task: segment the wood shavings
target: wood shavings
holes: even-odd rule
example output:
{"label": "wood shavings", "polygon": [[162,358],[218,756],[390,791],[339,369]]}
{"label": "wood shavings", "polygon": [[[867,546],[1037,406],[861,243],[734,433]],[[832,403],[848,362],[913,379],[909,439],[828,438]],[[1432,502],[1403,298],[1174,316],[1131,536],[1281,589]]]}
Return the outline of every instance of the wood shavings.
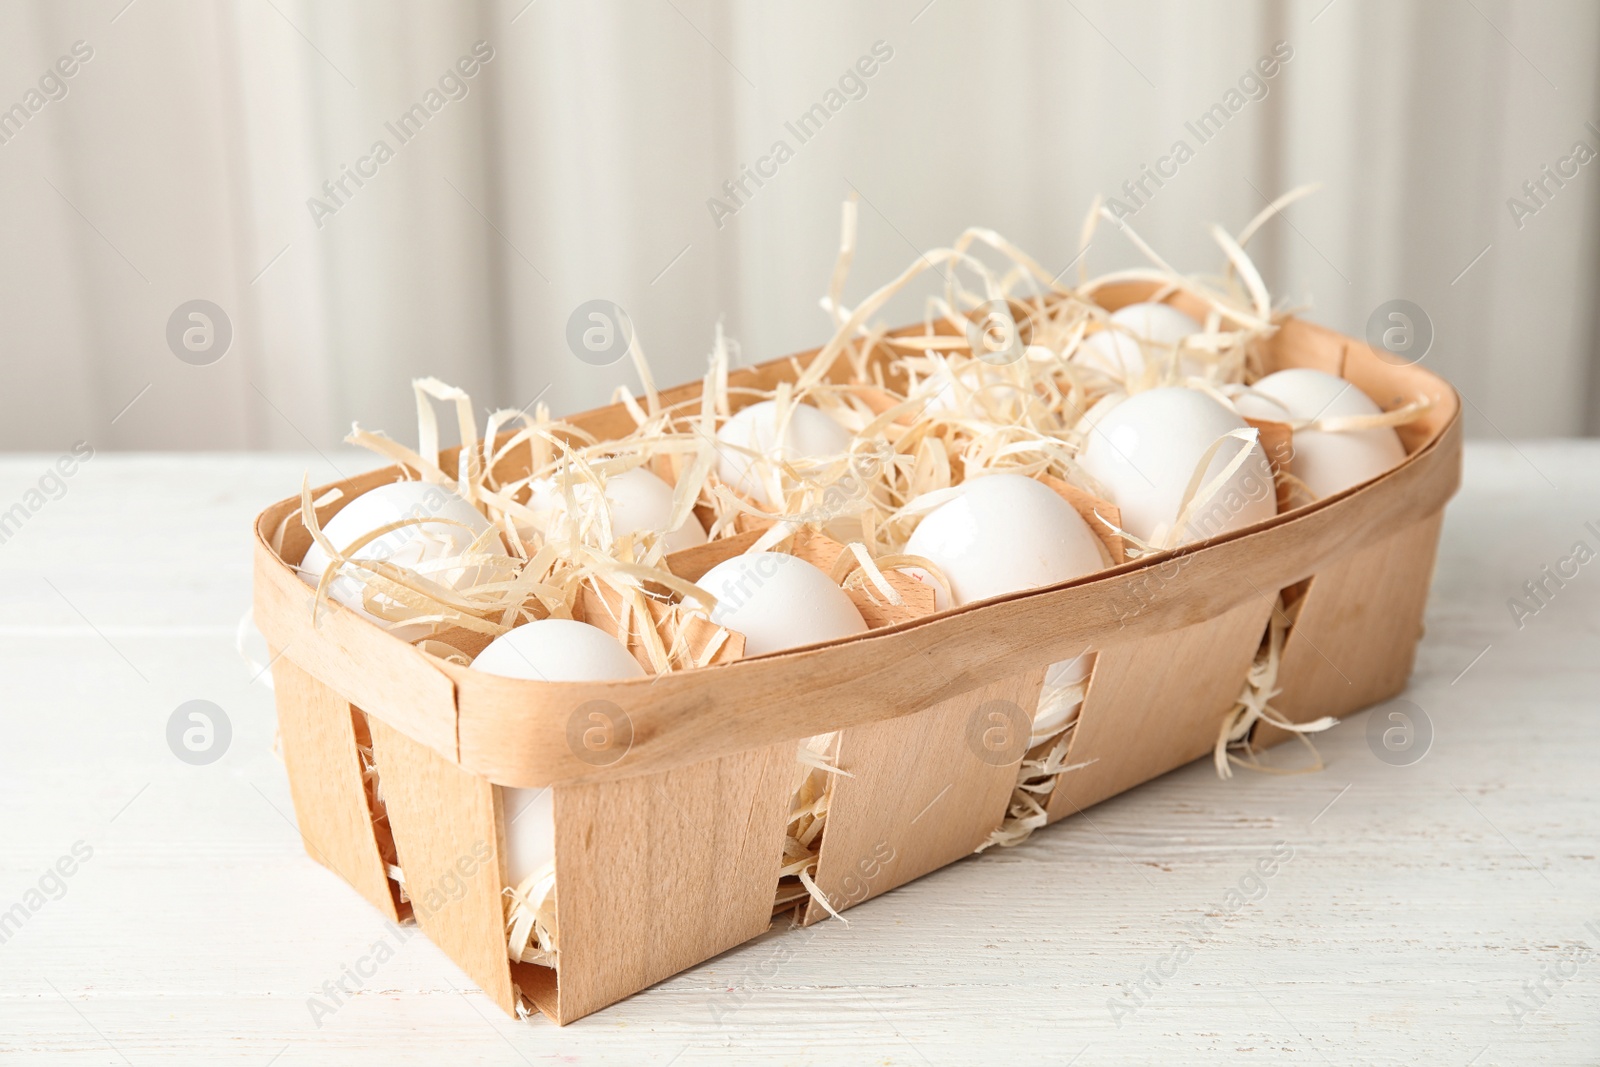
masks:
{"label": "wood shavings", "polygon": [[[1319,753],[1307,734],[1324,731],[1336,725],[1339,720],[1328,715],[1308,723],[1294,723],[1270,705],[1270,701],[1277,693],[1276,683],[1286,636],[1292,627],[1291,608],[1286,610],[1281,594],[1276,601],[1268,629],[1236,703],[1223,719],[1213,753],[1213,760],[1219,778],[1232,778],[1234,764],[1267,774],[1286,775],[1313,773],[1325,767]],[[1288,732],[1308,749],[1314,762],[1299,768],[1279,768],[1262,763],[1250,740],[1257,722],[1266,722]]]}
{"label": "wood shavings", "polygon": [[559,957],[556,903],[556,884],[555,865],[551,860],[526,877],[518,886],[504,889],[508,956],[514,961],[555,968]]}
{"label": "wood shavings", "polygon": [[[1095,759],[1073,764],[1066,763],[1077,720],[1075,710],[1071,718],[1051,734],[1031,736],[1029,750],[1019,767],[1017,780],[1002,823],[975,851],[982,852],[993,846],[1013,847],[1025,841],[1048,822],[1047,805],[1062,777],[1068,773],[1092,765]],[[1081,705],[1088,687],[1085,680],[1078,680],[1057,686],[1045,685],[1041,692],[1036,720],[1046,720],[1057,707],[1063,705]]]}
{"label": "wood shavings", "polygon": [[810,877],[817,864],[835,775],[852,776],[835,764],[838,734],[830,733],[809,738],[799,743],[790,814],[786,830],[783,855],[773,909],[775,915],[809,899],[818,899],[822,906],[832,912],[831,904],[817,890]]}

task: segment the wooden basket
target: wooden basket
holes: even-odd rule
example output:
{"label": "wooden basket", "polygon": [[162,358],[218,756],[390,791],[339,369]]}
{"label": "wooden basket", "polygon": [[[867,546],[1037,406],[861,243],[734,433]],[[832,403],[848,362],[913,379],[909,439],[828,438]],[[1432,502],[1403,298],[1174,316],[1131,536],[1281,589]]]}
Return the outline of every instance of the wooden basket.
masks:
{"label": "wooden basket", "polygon": [[[256,519],[256,618],[271,646],[283,751],[305,848],[395,921],[409,916],[509,1014],[522,994],[559,1024],[582,1017],[764,932],[770,925],[800,739],[838,730],[840,764],[814,881],[841,911],[972,853],[1003,821],[1018,764],[994,765],[971,741],[993,701],[1035,706],[1045,666],[1093,647],[1098,653],[1067,761],[1089,765],[1064,776],[1046,805],[1053,822],[1211,752],[1222,718],[1234,704],[1281,590],[1296,586],[1301,606],[1285,644],[1275,705],[1295,721],[1349,713],[1401,691],[1411,669],[1445,503],[1460,484],[1459,398],[1446,383],[1420,368],[1386,362],[1364,344],[1292,319],[1266,344],[1272,368],[1306,366],[1344,375],[1386,409],[1428,395],[1434,406],[1400,432],[1409,457],[1381,478],[1243,530],[1040,590],[1019,593],[799,650],[629,682],[595,684],[518,681],[461,668],[419,651],[334,603],[312,624],[312,592],[293,572],[310,535],[289,521],[279,556],[268,546],[300,500],[279,501]],[[555,969],[507,961],[502,786],[553,786],[560,961]],[[632,726],[624,758],[599,767],[568,739],[576,711],[605,700]],[[734,372],[729,383],[767,388],[792,376],[808,354]],[[603,439],[625,433],[633,423],[619,404],[569,420]],[[350,480],[346,497],[399,477],[393,467]],[[1100,295],[1110,307],[1144,296],[1136,287]],[[698,394],[698,382],[662,394],[668,404]],[[799,918],[809,924],[827,915],[813,900]],[[1259,743],[1282,741],[1283,731],[1260,729]],[[369,745],[377,786],[360,753]],[[398,864],[409,900],[389,873]]]}

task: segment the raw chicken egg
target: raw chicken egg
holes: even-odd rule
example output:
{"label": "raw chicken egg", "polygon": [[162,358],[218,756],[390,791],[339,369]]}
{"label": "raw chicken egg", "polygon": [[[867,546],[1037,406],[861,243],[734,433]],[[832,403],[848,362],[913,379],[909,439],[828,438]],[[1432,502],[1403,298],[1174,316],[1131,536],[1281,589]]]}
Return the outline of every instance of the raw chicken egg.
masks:
{"label": "raw chicken egg", "polygon": [[[646,676],[644,670],[620,642],[598,627],[571,620],[546,619],[528,622],[495,639],[471,663],[472,668],[504,677],[550,681],[579,682],[619,681]],[[507,851],[506,860],[509,885],[516,886],[555,858],[552,789],[503,787]]]}
{"label": "raw chicken egg", "polygon": [[1289,423],[1293,418],[1284,407],[1272,398],[1241,385],[1229,385],[1223,387],[1223,391],[1228,397],[1235,411],[1243,417],[1256,420]]}
{"label": "raw chicken egg", "polygon": [[[1394,428],[1381,426],[1363,430],[1332,432],[1310,429],[1296,430],[1293,434],[1293,455],[1289,470],[1319,499],[1371,479],[1400,463],[1407,454]],[[1381,414],[1381,409],[1353,383],[1334,375],[1305,367],[1278,371],[1259,380],[1250,388],[1280,405],[1295,420],[1310,420]]]}
{"label": "raw chicken egg", "polygon": [[[962,484],[957,495],[924,516],[907,542],[905,552],[933,561],[950,584],[955,605],[1064,581],[1102,568],[1101,544],[1074,508],[1045,484],[1019,474],[997,473],[980,476]],[[936,608],[940,611],[952,606],[943,589],[936,585]]]}
{"label": "raw chicken egg", "polygon": [[[674,492],[673,487],[645,467],[640,466],[605,478],[605,500],[610,510],[611,530],[615,539],[646,531],[661,531],[670,519]],[[553,479],[543,479],[533,485],[528,505],[542,518],[544,533],[558,537],[564,536],[566,503]],[[706,532],[691,510],[681,526],[664,534],[664,547],[669,554],[707,543]],[[597,493],[593,485],[585,480],[573,486],[573,495],[580,508],[587,510],[594,507]],[[596,528],[591,520],[590,529]]]}
{"label": "raw chicken egg", "polygon": [[[1123,529],[1149,542],[1174,524],[1197,465],[1211,446],[1231,431],[1249,428],[1242,418],[1201,391],[1179,387],[1151,389],[1130,396],[1102,415],[1089,433],[1079,463],[1120,509]],[[1207,466],[1201,486],[1221,473],[1243,447],[1252,453],[1230,479],[1187,523],[1180,543],[1217,536],[1272,517],[1276,512],[1275,485],[1261,442],[1224,441]]]}
{"label": "raw chicken egg", "polygon": [[[1185,338],[1202,330],[1201,324],[1184,312],[1167,304],[1144,302],[1125,306],[1109,315],[1111,325],[1087,336],[1078,350],[1077,357],[1099,370],[1120,378],[1135,379],[1143,375],[1146,365],[1143,346],[1134,338],[1141,338],[1163,351],[1172,349]],[[1185,375],[1202,374],[1203,365],[1191,358],[1180,358],[1179,369]]]}
{"label": "raw chicken egg", "polygon": [[[777,405],[775,401],[762,401],[735,412],[716,433],[719,442],[739,447],[766,457],[791,463],[811,459],[824,459],[845,454],[850,448],[850,434],[826,413],[806,403],[790,404],[787,423],[781,436],[777,424]],[[749,455],[734,448],[722,448],[718,456],[718,476],[730,487],[760,503],[772,506],[778,503],[770,499],[762,472],[764,465]]]}
{"label": "raw chicken egg", "polygon": [[1096,658],[1096,653],[1086,651],[1073,659],[1061,661],[1051,665],[1047,670],[1041,691],[1039,707],[1033,724],[1030,748],[1058,733],[1075,718],[1082,704],[1083,695],[1074,695],[1068,691],[1088,681]]}
{"label": "raw chicken egg", "polygon": [[[938,507],[922,520],[907,543],[905,552],[931,560],[950,582],[956,605],[1063,581],[1100,569],[1104,564],[1099,541],[1075,509],[1045,484],[1020,475],[1000,473],[981,476],[961,485],[962,494]],[[1055,732],[1075,715],[1079,703],[1043,700],[1035,713],[1034,735],[1042,737]],[[1092,654],[1052,665],[1046,674],[1061,686],[1086,677]],[[935,585],[937,610],[951,606],[942,588]]]}
{"label": "raw chicken egg", "polygon": [[549,681],[611,681],[645,676],[644,670],[623,644],[604,630],[589,624],[566,619],[543,619],[525,623],[496,638],[471,662],[474,669],[504,677]]}
{"label": "raw chicken egg", "polygon": [[745,637],[745,656],[756,656],[861,633],[868,627],[849,596],[824,572],[807,561],[783,552],[744,553],[718,564],[705,573],[695,584],[719,599],[710,620]]}
{"label": "raw chicken egg", "polygon": [[[406,519],[435,518],[448,521],[415,523],[387,532],[354,552],[352,559],[383,560],[420,572],[431,581],[461,590],[480,581],[480,566],[431,570],[428,564],[465,554],[479,537],[491,528],[489,521],[461,497],[439,485],[415,481],[403,481],[377,487],[352,499],[322,527],[325,537],[341,552],[376,529]],[[330,597],[373,618],[362,609],[362,573],[346,568],[329,586]],[[319,583],[331,560],[319,544],[314,541],[297,568],[301,579],[314,587]],[[502,542],[496,537],[487,539],[478,551],[485,555],[506,556]],[[390,630],[404,637],[405,627]]]}

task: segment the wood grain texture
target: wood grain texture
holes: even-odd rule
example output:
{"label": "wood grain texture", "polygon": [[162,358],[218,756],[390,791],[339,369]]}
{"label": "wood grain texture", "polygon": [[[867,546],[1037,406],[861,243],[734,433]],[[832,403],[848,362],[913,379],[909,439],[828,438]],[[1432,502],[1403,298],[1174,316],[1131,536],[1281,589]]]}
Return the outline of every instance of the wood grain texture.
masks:
{"label": "wood grain texture", "polygon": [[498,790],[488,782],[463,771],[441,755],[377,718],[370,718],[374,752],[400,864],[414,916],[432,942],[447,955],[508,1015],[516,1014],[505,937],[502,892],[504,883]]}
{"label": "wood grain texture", "polygon": [[1273,603],[1265,596],[1245,603],[1216,618],[1155,637],[1112,643],[1099,649],[1067,758],[1069,764],[1089,763],[1063,775],[1046,808],[1054,822],[1212,752],[1222,720],[1236,700],[1271,613]]}
{"label": "wood grain texture", "polygon": [[272,667],[283,760],[289,775],[297,822],[308,854],[341,877],[391,921],[400,918],[385,865],[375,834],[360,762],[350,703],[281,655]]}
{"label": "wood grain texture", "polygon": [[793,746],[785,744],[663,772],[611,782],[555,787],[557,918],[560,936],[556,1019],[567,1024],[757,935],[768,929],[781,860],[795,755]]}
{"label": "wood grain texture", "polygon": [[[1286,641],[1277,684],[1281,691],[1272,704],[1292,722],[1307,722],[1325,715],[1342,717],[1399,693],[1407,683],[1423,628],[1422,624],[1443,518],[1442,514],[1416,523],[1379,542],[1336,561],[1313,577]],[[1261,722],[1251,738],[1257,747],[1271,746],[1291,738],[1287,731]]]}
{"label": "wood grain texture", "polygon": [[[814,882],[840,913],[972,853],[1002,822],[1024,752],[1045,669],[1041,667],[1016,678],[984,686],[930,708],[883,722],[841,732],[837,763],[849,776],[836,776]],[[804,921],[808,925],[828,917],[828,912],[814,899],[807,904]]]}

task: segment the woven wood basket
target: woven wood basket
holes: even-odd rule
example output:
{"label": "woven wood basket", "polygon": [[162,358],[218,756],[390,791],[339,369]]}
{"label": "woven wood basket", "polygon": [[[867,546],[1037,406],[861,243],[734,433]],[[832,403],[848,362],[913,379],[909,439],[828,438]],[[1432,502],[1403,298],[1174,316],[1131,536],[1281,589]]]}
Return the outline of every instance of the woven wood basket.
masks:
{"label": "woven wood basket", "polygon": [[[1417,366],[1392,364],[1361,342],[1291,319],[1266,344],[1270,368],[1314,367],[1347,377],[1387,410],[1425,394],[1434,405],[1399,431],[1409,456],[1381,478],[1240,531],[1063,583],[881,627],[847,640],[643,680],[597,684],[529,682],[487,675],[427,655],[334,603],[312,620],[313,593],[294,573],[310,535],[290,520],[275,554],[271,537],[299,507],[298,496],[272,505],[256,519],[255,615],[271,649],[282,747],[305,848],[394,921],[411,917],[508,1014],[523,996],[560,1024],[585,1016],[760,934],[770,927],[799,740],[839,730],[838,762],[852,776],[836,778],[814,882],[841,911],[972,853],[1003,821],[1018,765],[987,759],[971,738],[986,706],[1035,706],[1046,666],[1090,648],[1098,652],[1067,760],[1087,766],[1063,776],[1046,804],[1053,822],[1210,753],[1265,632],[1280,590],[1295,588],[1301,607],[1285,642],[1274,705],[1295,722],[1348,714],[1396,694],[1406,685],[1419,635],[1444,506],[1460,484],[1459,398],[1445,382]],[[508,961],[505,931],[504,814],[499,786],[553,786],[560,961],[555,969]],[[621,758],[602,763],[572,739],[594,706],[632,737]],[[671,557],[673,571],[691,580],[741,546],[720,542]],[[812,353],[735,371],[729,384],[772,388]],[[633,423],[620,404],[569,420],[602,439],[624,433]],[[351,480],[346,497],[401,477],[393,467]],[[1133,285],[1098,294],[1109,308],[1142,298],[1148,290]],[[797,915],[806,925],[828,916],[813,899]],[[1257,745],[1285,740],[1286,732],[1260,724]],[[696,382],[662,394],[667,403],[698,395]]]}

